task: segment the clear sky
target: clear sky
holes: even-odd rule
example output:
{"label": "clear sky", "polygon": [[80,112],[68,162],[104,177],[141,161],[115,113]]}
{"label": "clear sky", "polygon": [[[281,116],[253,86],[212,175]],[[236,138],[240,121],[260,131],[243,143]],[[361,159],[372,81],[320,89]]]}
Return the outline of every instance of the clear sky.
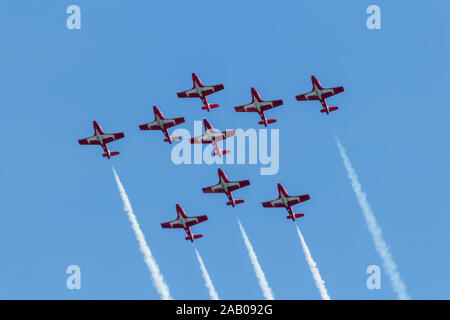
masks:
{"label": "clear sky", "polygon": [[[281,182],[292,195],[310,193],[311,200],[293,208],[306,216],[297,220],[332,299],[396,299],[386,274],[382,273],[380,290],[366,289],[366,267],[381,264],[349,181],[333,136],[334,129],[348,153],[412,299],[450,299],[449,214],[448,200],[450,151],[448,140],[450,66],[450,30],[447,17],[450,5],[447,1],[313,1],[158,1],[55,0],[39,1],[8,0],[0,2],[1,51],[0,92],[1,120],[0,192],[2,203],[0,226],[0,298],[51,299],[159,299],[125,212],[111,169],[116,167],[148,243],[175,299],[209,299],[193,248],[182,230],[162,230],[160,223],[176,218],[175,203],[180,203],[189,215],[208,214],[209,220],[192,229],[205,236],[195,242],[221,299],[263,299],[235,218],[242,221],[276,299],[320,299],[294,227],[283,209],[263,209],[260,203],[277,197],[276,183]],[[226,196],[203,194],[200,188],[217,183],[217,165],[175,165],[170,158],[172,146],[163,142],[162,132],[139,131],[138,125],[153,120],[152,105],[158,105],[167,117],[185,117],[187,122],[180,126],[193,131],[193,121],[207,117],[216,128],[258,128],[256,114],[235,113],[233,106],[250,102],[250,86],[258,89],[263,99],[284,99],[284,105],[266,114],[279,121],[269,126],[280,130],[280,167],[277,175],[260,175],[260,165],[220,165],[232,180],[250,179],[251,185],[233,194],[246,202],[234,208],[225,205]],[[327,116],[321,113],[319,102],[296,102],[295,95],[311,90],[310,74],[316,75],[325,87],[343,85],[346,91],[327,100],[341,109]],[[223,83],[226,89],[209,97],[210,101],[222,105],[209,113],[202,111],[199,99],[178,99],[175,92],[191,88],[191,72],[196,72],[205,84]],[[122,153],[110,160],[101,157],[101,147],[78,145],[77,140],[91,135],[94,118],[109,132],[125,131],[125,139],[109,144],[110,149]],[[66,289],[66,267],[77,264],[82,271],[81,290]],[[73,3],[81,7],[81,30],[66,29],[66,8]],[[380,5],[382,30],[368,30],[366,8],[371,4]]]}

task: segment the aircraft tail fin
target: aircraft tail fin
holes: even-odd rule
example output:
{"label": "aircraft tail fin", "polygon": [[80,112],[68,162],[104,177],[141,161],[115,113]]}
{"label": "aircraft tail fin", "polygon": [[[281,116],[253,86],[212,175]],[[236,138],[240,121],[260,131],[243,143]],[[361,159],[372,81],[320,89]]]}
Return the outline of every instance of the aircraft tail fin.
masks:
{"label": "aircraft tail fin", "polygon": [[330,106],[329,109],[330,112],[333,111],[340,109],[336,106]]}
{"label": "aircraft tail fin", "polygon": [[120,154],[120,152],[112,151],[114,152],[109,152],[109,156],[108,153],[105,153],[101,156],[105,157],[109,157],[108,158],[111,156],[115,156]]}

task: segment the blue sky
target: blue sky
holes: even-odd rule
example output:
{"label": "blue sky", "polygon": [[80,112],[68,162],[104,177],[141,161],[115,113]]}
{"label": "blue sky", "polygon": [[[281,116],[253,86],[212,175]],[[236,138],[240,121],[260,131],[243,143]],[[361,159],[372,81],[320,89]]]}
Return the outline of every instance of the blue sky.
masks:
{"label": "blue sky", "polygon": [[[450,153],[447,142],[449,69],[450,33],[445,14],[450,8],[446,1],[415,3],[408,1],[361,1],[343,4],[332,1],[191,1],[52,1],[28,2],[19,0],[0,3],[2,37],[0,87],[2,152],[0,171],[2,206],[0,229],[0,298],[51,299],[159,299],[124,210],[110,166],[116,167],[152,251],[175,299],[209,299],[192,246],[181,230],[162,230],[160,223],[175,218],[175,203],[180,203],[189,215],[207,214],[210,220],[192,229],[205,237],[195,242],[221,299],[263,299],[235,218],[242,221],[277,299],[320,299],[293,226],[281,209],[262,209],[260,202],[276,198],[276,183],[280,181],[291,195],[310,193],[311,200],[293,209],[306,214],[298,222],[332,299],[396,299],[386,275],[382,275],[380,291],[366,289],[367,266],[383,264],[375,250],[333,138],[333,128],[347,150],[412,299],[449,299],[450,259],[446,249],[449,242],[448,190]],[[163,142],[161,132],[140,132],[137,125],[153,120],[151,106],[158,105],[167,117],[185,116],[187,122],[181,126],[192,131],[194,121],[207,117],[216,128],[257,128],[257,115],[235,113],[232,107],[250,102],[250,86],[257,88],[263,99],[284,99],[284,106],[266,113],[279,121],[271,126],[280,130],[280,170],[275,176],[260,176],[259,165],[221,165],[231,180],[250,179],[252,185],[235,193],[235,197],[247,201],[233,209],[225,205],[225,195],[204,195],[200,188],[217,183],[217,165],[174,165],[170,158],[171,146]],[[191,88],[191,73],[195,71],[206,84],[224,83],[225,90],[209,98],[222,106],[207,115],[198,100],[178,99],[175,92]],[[345,92],[327,101],[341,108],[329,116],[319,113],[320,103],[295,101],[295,95],[311,90],[310,75],[315,74],[325,87],[344,85]],[[122,154],[109,160],[102,158],[100,147],[78,146],[77,139],[92,135],[92,120],[97,119],[107,132],[125,131],[126,138],[108,145]],[[381,6],[382,31],[366,29],[366,7],[372,3]],[[65,269],[72,264],[81,266],[82,290],[67,290]],[[66,29],[66,8],[73,3],[81,6],[82,30]]]}

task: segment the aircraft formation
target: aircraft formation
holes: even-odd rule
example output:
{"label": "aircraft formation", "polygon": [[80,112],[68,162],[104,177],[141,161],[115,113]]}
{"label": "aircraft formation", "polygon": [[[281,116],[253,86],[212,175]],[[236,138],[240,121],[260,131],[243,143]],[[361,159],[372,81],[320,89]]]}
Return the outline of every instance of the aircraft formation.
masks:
{"label": "aircraft formation", "polygon": [[[295,96],[297,101],[309,101],[318,100],[322,105],[320,112],[328,114],[333,111],[338,110],[338,106],[328,106],[325,99],[345,91],[342,86],[331,88],[324,88],[313,74],[311,78],[313,88],[312,91]],[[304,213],[293,213],[292,206],[311,199],[309,194],[290,196],[282,184],[277,183],[278,199],[262,202],[263,208],[285,208],[288,213],[287,219],[294,221],[298,218],[303,217]],[[219,104],[208,103],[207,96],[225,89],[223,84],[205,86],[196,74],[192,73],[193,88],[188,90],[176,93],[179,98],[199,98],[204,105],[200,108],[209,112],[213,109],[218,108]],[[248,104],[234,107],[236,112],[256,112],[262,120],[257,123],[266,127],[271,123],[275,123],[277,119],[267,119],[264,112],[283,105],[283,100],[264,101],[256,89],[252,87],[251,92],[252,101]],[[215,185],[202,188],[203,193],[224,193],[229,201],[225,204],[233,207],[244,202],[244,200],[233,199],[232,192],[250,185],[250,180],[230,181],[225,173],[219,167],[218,172],[219,182]],[[218,142],[236,135],[234,130],[221,131],[213,128],[208,119],[203,118],[204,132],[202,136],[195,137],[190,139],[190,144],[212,144],[214,148],[214,156],[220,157],[231,151],[219,149]],[[138,126],[140,130],[161,130],[165,137],[164,141],[170,144],[182,138],[178,136],[171,136],[168,129],[185,122],[185,117],[171,118],[165,118],[162,112],[155,105],[153,109],[155,120]],[[108,143],[125,137],[124,132],[112,133],[105,133],[100,125],[94,119],[93,123],[94,135],[87,138],[78,140],[80,145],[100,145],[104,152],[102,156],[109,159],[113,156],[120,155],[119,151],[110,151],[107,146]],[[162,228],[183,228],[187,234],[186,239],[192,242],[196,239],[203,238],[202,234],[193,234],[190,229],[194,225],[208,220],[207,215],[189,217],[180,205],[176,204],[177,219],[161,224]]]}

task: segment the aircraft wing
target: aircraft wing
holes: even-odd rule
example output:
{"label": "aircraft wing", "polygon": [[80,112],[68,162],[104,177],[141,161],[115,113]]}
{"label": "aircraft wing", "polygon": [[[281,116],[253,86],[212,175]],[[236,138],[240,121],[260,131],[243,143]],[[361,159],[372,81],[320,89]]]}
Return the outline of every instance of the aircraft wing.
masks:
{"label": "aircraft wing", "polygon": [[250,181],[248,180],[243,180],[241,181],[237,181],[229,183],[228,191],[233,191],[247,186],[250,185]]}
{"label": "aircraft wing", "polygon": [[[218,142],[233,136],[235,135],[235,130],[226,130],[228,131],[223,131],[222,130],[221,135],[215,136],[214,142]],[[204,143],[202,144],[212,143],[212,141],[210,138],[206,138],[205,135],[203,135],[201,136],[195,137],[190,139],[190,143],[193,144],[197,144]]]}
{"label": "aircraft wing", "polygon": [[189,227],[190,227],[197,224],[205,221],[208,220],[207,216],[205,215],[202,216],[192,217],[186,219],[186,226]]}
{"label": "aircraft wing", "polygon": [[341,85],[340,87],[331,88],[327,89],[323,89],[322,92],[321,90],[323,98],[327,98],[342,92],[344,91],[344,89]]}
{"label": "aircraft wing", "polygon": [[124,138],[124,133],[122,132],[118,132],[120,133],[107,134],[103,135],[103,143],[107,143]]}
{"label": "aircraft wing", "polygon": [[178,219],[175,220],[163,223],[161,223],[162,228],[183,228],[183,226],[179,221]]}
{"label": "aircraft wing", "polygon": [[222,131],[223,139],[226,139],[231,137],[235,135],[235,130],[228,130],[226,131]]}
{"label": "aircraft wing", "polygon": [[275,208],[284,207],[284,205],[280,197],[277,199],[265,202],[262,203],[262,206],[266,208]]}
{"label": "aircraft wing", "polygon": [[203,134],[202,136],[195,137],[190,139],[190,143],[193,144],[202,144],[202,143],[204,144],[213,142],[210,139],[206,138],[205,139]]}
{"label": "aircraft wing", "polygon": [[[185,122],[185,119],[182,117],[179,118],[167,119],[164,120],[163,125],[164,128],[167,129],[177,125]],[[157,122],[155,121],[144,124],[139,126],[140,129],[143,130],[159,130],[161,129]]]}
{"label": "aircraft wing", "polygon": [[222,84],[218,84],[220,85],[209,86],[205,86],[201,88],[203,89],[202,94],[205,96],[209,95],[216,92],[220,91],[224,89],[224,85]]}
{"label": "aircraft wing", "polygon": [[[276,100],[272,101],[265,101],[261,102],[261,110],[264,111],[277,107],[283,104],[283,100]],[[235,107],[235,111],[238,112],[258,112],[257,107],[256,109],[255,105],[253,101],[252,103]]]}
{"label": "aircraft wing", "polygon": [[254,105],[254,103],[249,103],[251,104],[243,105],[235,107],[235,111],[238,112],[257,112],[257,108]]}
{"label": "aircraft wing", "polygon": [[272,101],[267,101],[262,103],[261,108],[264,111],[275,108],[276,107],[283,105],[283,101],[281,100],[276,100]]}
{"label": "aircraft wing", "polygon": [[[212,94],[212,93],[220,91],[224,89],[223,83],[218,85],[210,86],[205,86],[201,87],[202,89],[202,95],[205,96]],[[186,91],[178,92],[177,95],[180,98],[189,98],[200,97],[200,96],[194,88]]]}
{"label": "aircraft wing", "polygon": [[305,101],[318,100],[318,99],[314,91],[309,92],[304,94],[298,95],[296,97],[297,102],[298,101]]}
{"label": "aircraft wing", "polygon": [[229,130],[225,131],[222,131],[220,136],[216,136],[214,140],[217,142],[224,140],[231,137],[235,135],[235,130]]}
{"label": "aircraft wing", "polygon": [[[124,134],[125,133],[121,132],[119,133],[107,134],[103,134],[102,136],[102,140],[104,144],[120,139],[124,137]],[[82,145],[100,145],[100,142],[98,141],[96,136],[94,136],[87,138],[78,140],[79,144]]]}
{"label": "aircraft wing", "polygon": [[164,123],[164,127],[167,129],[180,124],[185,122],[185,118],[184,117],[181,117],[177,118],[167,119],[168,121]]}
{"label": "aircraft wing", "polygon": [[307,195],[293,196],[287,198],[288,202],[288,204],[292,206],[293,205],[309,200],[310,198],[309,194],[305,194]]}
{"label": "aircraft wing", "polygon": [[156,121],[155,121],[140,125],[139,126],[140,130],[159,130],[161,129],[157,123]]}
{"label": "aircraft wing", "polygon": [[224,190],[220,184],[218,184],[213,186],[202,188],[203,193],[223,193],[224,191]]}
{"label": "aircraft wing", "polygon": [[199,98],[200,96],[195,89],[189,89],[191,90],[181,91],[183,92],[178,92],[177,95],[180,98]]}
{"label": "aircraft wing", "polygon": [[83,139],[79,139],[78,141],[80,145],[100,145],[100,142],[97,140],[95,136],[91,137]]}

